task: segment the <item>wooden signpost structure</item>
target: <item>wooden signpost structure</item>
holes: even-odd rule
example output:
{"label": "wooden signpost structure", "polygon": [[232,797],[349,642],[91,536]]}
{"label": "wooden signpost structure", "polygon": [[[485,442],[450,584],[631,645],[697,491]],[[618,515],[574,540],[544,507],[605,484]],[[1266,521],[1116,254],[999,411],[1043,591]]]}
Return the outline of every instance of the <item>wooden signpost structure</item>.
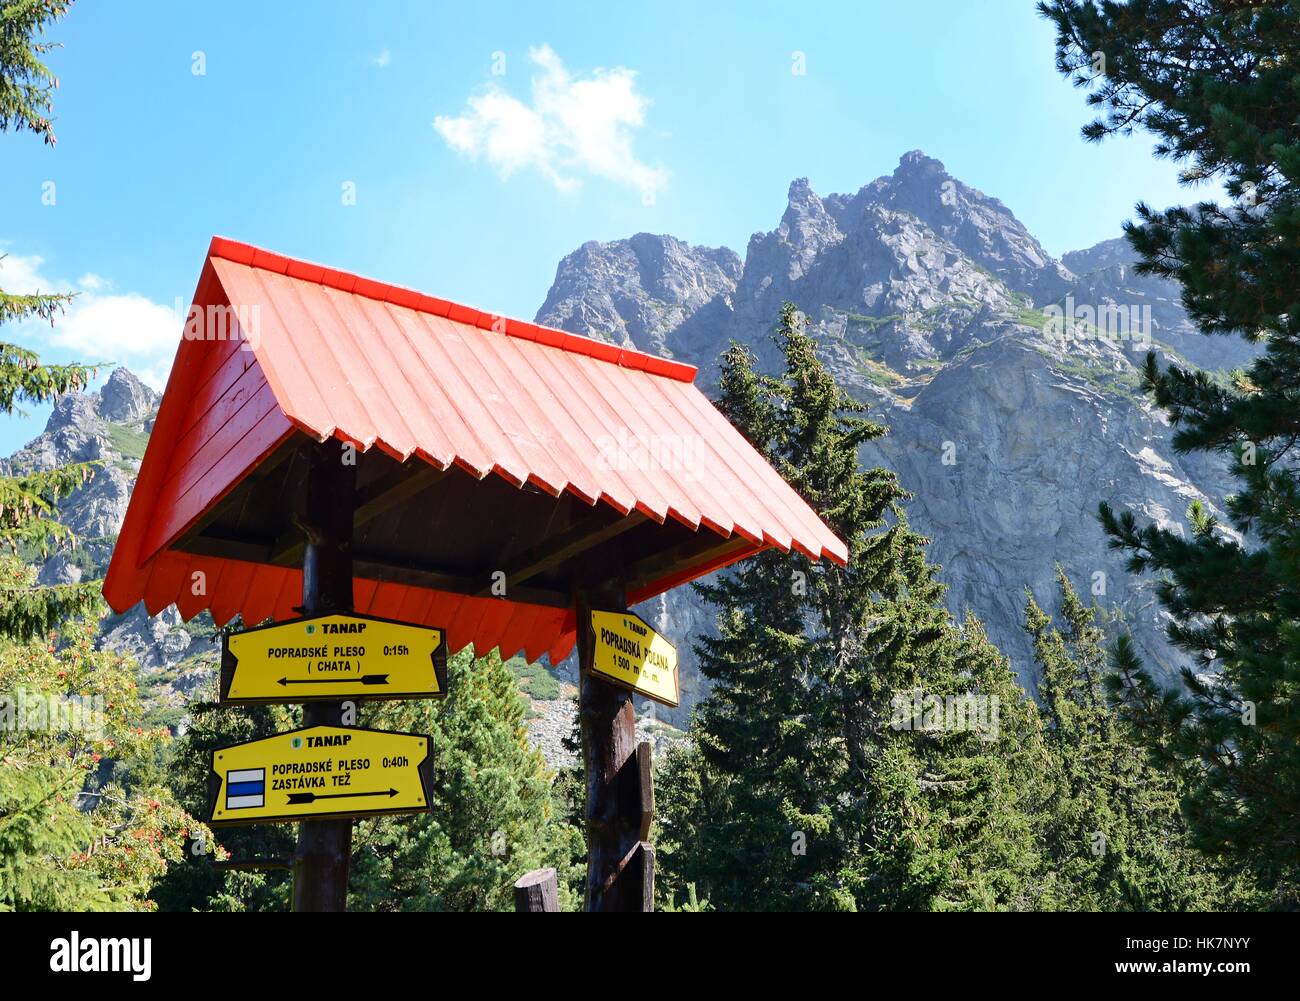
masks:
{"label": "wooden signpost structure", "polygon": [[[314,766],[350,784],[362,770],[342,746],[305,740],[346,730],[344,704],[372,698],[434,698],[446,693],[446,657],[466,647],[557,664],[578,648],[589,858],[585,906],[596,911],[651,909],[655,855],[647,840],[653,808],[649,746],[636,744],[634,697],[678,705],[680,686],[674,646],[628,608],[773,546],[845,563],[847,548],[699,391],[692,366],[473,308],[224,239],[213,239],[103,589],[119,613],[142,601],[150,615],[174,604],[187,621],[206,609],[219,627],[238,617],[249,630],[227,637],[219,694],[225,704],[303,703],[303,752],[338,748]],[[342,910],[346,904],[352,821],[342,818],[375,812],[374,787],[352,788],[368,795],[318,800],[319,789],[259,788],[257,770],[292,765],[278,743],[236,751],[239,767],[217,768],[214,823],[232,822],[229,810],[257,812],[256,797],[296,793],[300,835],[293,861],[295,910]],[[396,760],[390,807],[417,809],[417,754],[379,755]],[[333,628],[374,624],[365,643]]]}

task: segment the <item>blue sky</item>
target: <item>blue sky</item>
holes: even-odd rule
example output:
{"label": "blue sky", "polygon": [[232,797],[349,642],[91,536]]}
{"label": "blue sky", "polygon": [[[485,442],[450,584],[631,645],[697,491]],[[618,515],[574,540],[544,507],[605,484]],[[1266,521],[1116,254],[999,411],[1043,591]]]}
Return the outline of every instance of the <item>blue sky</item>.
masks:
{"label": "blue sky", "polygon": [[[850,191],[893,169],[903,151],[921,147],[964,181],[1004,200],[1056,256],[1115,235],[1139,198],[1160,206],[1196,197],[1176,184],[1176,166],[1152,159],[1146,137],[1088,146],[1078,129],[1090,116],[1081,93],[1054,74],[1051,32],[1027,0],[860,0],[842,3],[448,3],[244,2],[198,5],[130,0],[79,4],[55,30],[57,148],[52,150],[25,134],[0,134],[0,288],[74,288],[82,295],[58,327],[6,329],[1,336],[39,348],[48,359],[124,362],[161,385],[181,329],[173,304],[189,301],[210,236],[220,234],[529,319],[545,297],[559,259],[581,243],[650,231],[744,252],[750,233],[777,225],[791,179],[806,175],[818,193]],[[0,420],[0,455],[42,430],[46,411]]]}

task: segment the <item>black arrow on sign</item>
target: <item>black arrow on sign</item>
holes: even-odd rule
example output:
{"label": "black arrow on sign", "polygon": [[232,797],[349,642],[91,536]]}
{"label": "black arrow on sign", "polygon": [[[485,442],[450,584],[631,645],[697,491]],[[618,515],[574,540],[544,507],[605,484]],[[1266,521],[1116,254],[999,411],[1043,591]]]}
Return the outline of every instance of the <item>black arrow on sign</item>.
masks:
{"label": "black arrow on sign", "polygon": [[387,685],[389,676],[386,674],[372,674],[356,677],[350,677],[307,679],[290,679],[283,677],[277,682],[283,686],[294,684],[313,684],[350,682],[365,685]]}
{"label": "black arrow on sign", "polygon": [[288,805],[306,804],[323,799],[359,797],[385,796],[392,797],[398,794],[397,790],[391,788],[387,791],[371,792],[356,792],[332,794],[318,794],[310,792],[288,794]]}

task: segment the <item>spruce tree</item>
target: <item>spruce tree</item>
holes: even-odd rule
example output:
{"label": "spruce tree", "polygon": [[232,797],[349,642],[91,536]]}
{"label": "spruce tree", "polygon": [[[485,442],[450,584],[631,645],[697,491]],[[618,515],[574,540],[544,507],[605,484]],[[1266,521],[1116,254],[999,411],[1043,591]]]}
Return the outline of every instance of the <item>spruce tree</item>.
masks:
{"label": "spruce tree", "polygon": [[751,354],[734,344],[723,359],[719,407],[849,545],[849,567],[813,562],[796,552],[765,551],[698,591],[716,609],[719,635],[698,645],[702,672],[715,683],[692,726],[693,747],[671,753],[662,770],[664,895],[681,903],[690,885],[718,909],[895,909],[1023,906],[1035,866],[1031,826],[1021,812],[1021,741],[1010,729],[1024,720],[1018,711],[974,725],[948,726],[942,709],[1021,703],[1010,670],[973,622],[958,629],[943,606],[944,589],[924,554],[927,541],[909,527],[901,507],[907,495],[890,471],[859,468],[858,446],[886,431],[837,385],[819,360],[796,308],[785,305],[778,333],[786,369],[777,379],[756,374]]}
{"label": "spruce tree", "polygon": [[[46,27],[66,14],[70,4],[61,0],[19,0],[0,6],[0,131],[29,130],[53,145],[54,135],[50,118],[52,91],[58,82],[41,60],[53,44],[42,39]],[[95,463],[84,463],[12,477],[0,477],[0,544],[25,558],[48,555],[51,548],[76,543],[72,533],[58,522],[56,504],[91,476]],[[0,635],[26,639],[41,635],[72,616],[88,612],[98,599],[98,586],[95,582],[47,587],[17,584],[12,576],[0,581]],[[61,394],[82,389],[95,374],[95,368],[81,365],[42,365],[34,352],[18,345],[0,342],[0,413],[13,414],[24,403],[44,403]],[[71,299],[68,294],[11,293],[4,290],[3,258],[0,254],[0,325],[18,323],[36,318],[52,324]]]}
{"label": "spruce tree", "polygon": [[52,92],[58,87],[58,80],[42,60],[57,44],[44,39],[45,30],[69,11],[72,0],[6,0],[0,7],[0,132],[15,128],[29,130],[51,146],[56,142],[52,121]]}
{"label": "spruce tree", "polygon": [[372,706],[364,717],[366,726],[431,734],[435,773],[431,814],[377,819],[359,824],[354,836],[354,861],[349,907],[359,910],[448,911],[513,910],[513,882],[526,872],[549,865],[558,869],[562,910],[578,907],[585,864],[585,844],[580,829],[570,824],[554,785],[555,776],[527,737],[526,704],[516,679],[496,652],[474,659],[467,650],[449,660],[448,696],[440,703],[408,702]]}
{"label": "spruce tree", "polygon": [[[57,503],[91,476],[92,462],[0,479],[0,566],[0,910],[149,909],[148,888],[180,857],[186,833],[198,833],[198,825],[178,808],[160,782],[154,765],[170,737],[166,730],[142,725],[144,710],[136,688],[134,662],[94,648],[101,604],[98,582],[50,587],[39,586],[36,573],[24,560],[45,556],[52,548],[75,544],[74,534],[57,521]],[[0,131],[27,129],[54,145],[49,96],[56,82],[41,60],[52,45],[42,39],[43,29],[66,12],[70,4],[56,0],[16,0],[0,6]],[[0,412],[11,414],[23,403],[45,403],[60,394],[84,388],[95,370],[81,365],[42,365],[32,350],[0,342]],[[17,294],[0,289],[0,325],[35,319],[53,322],[71,297],[59,294]]]}
{"label": "spruce tree", "polygon": [[1270,881],[1284,883],[1300,863],[1300,628],[1300,480],[1295,455],[1300,409],[1300,187],[1300,74],[1300,6],[1294,2],[1244,3],[1233,0],[1133,0],[1128,4],[1051,0],[1039,8],[1056,25],[1058,68],[1091,90],[1087,100],[1104,111],[1083,133],[1093,141],[1140,127],[1157,136],[1156,154],[1182,163],[1185,182],[1221,181],[1229,199],[1160,211],[1141,204],[1126,231],[1140,258],[1137,271],[1178,280],[1187,313],[1206,335],[1241,336],[1261,347],[1255,362],[1226,382],[1174,364],[1161,371],[1153,355],[1147,356],[1146,387],[1175,427],[1174,448],[1181,453],[1202,452],[1230,464],[1240,490],[1220,502],[1230,525],[1221,524],[1202,504],[1191,505],[1187,536],[1102,505],[1099,514],[1113,546],[1129,553],[1129,571],[1155,575],[1159,601],[1170,618],[1168,636],[1191,660],[1176,690],[1165,692],[1125,643],[1118,651],[1117,695],[1163,766],[1184,773],[1187,783],[1184,807],[1200,847],[1248,862]]}
{"label": "spruce tree", "polygon": [[1040,833],[1048,873],[1040,903],[1043,908],[1073,910],[1175,911],[1215,909],[1238,903],[1233,878],[1192,847],[1179,807],[1180,784],[1178,775],[1151,765],[1138,733],[1110,704],[1103,682],[1107,672],[1104,633],[1094,609],[1084,604],[1058,565],[1059,627],[1028,592],[1024,624],[1032,639],[1040,677],[1038,689],[1047,752],[1045,797],[1040,806]]}

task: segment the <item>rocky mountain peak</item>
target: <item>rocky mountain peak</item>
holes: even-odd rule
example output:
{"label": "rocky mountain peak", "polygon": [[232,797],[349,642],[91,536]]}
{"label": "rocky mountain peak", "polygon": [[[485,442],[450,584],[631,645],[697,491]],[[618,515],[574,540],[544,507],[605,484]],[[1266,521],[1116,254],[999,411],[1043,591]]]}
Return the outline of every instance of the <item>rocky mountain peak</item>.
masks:
{"label": "rocky mountain peak", "polygon": [[990,270],[1014,290],[1048,301],[1060,296],[1073,277],[1067,268],[1050,256],[1037,239],[1004,203],[950,175],[942,162],[916,149],[904,155],[891,176],[863,189],[868,199],[917,216],[939,235],[953,243],[979,265]]}
{"label": "rocky mountain peak", "polygon": [[[106,540],[117,533],[123,520],[130,491],[146,447],[159,396],[126,368],[117,368],[99,391],[88,393],[69,393],[57,398],[44,431],[11,457],[0,461],[0,475],[14,475],[83,462],[97,462],[93,477],[60,504],[60,518],[84,540]],[[108,543],[103,541],[96,553],[107,561]]]}
{"label": "rocky mountain peak", "polygon": [[916,177],[938,177],[946,179],[950,177],[943,163],[939,160],[930,156],[920,149],[914,149],[902,155],[893,176],[897,178],[909,176]]}
{"label": "rocky mountain peak", "polygon": [[[1123,612],[1147,661],[1167,671],[1178,668],[1144,582],[1127,575],[1090,514],[1101,499],[1169,524],[1177,523],[1189,500],[1219,498],[1232,488],[1220,465],[1172,450],[1170,427],[1142,395],[1133,346],[1082,333],[1070,340],[1052,336],[1045,309],[1072,298],[1081,305],[1149,310],[1154,341],[1205,367],[1220,367],[1245,345],[1233,338],[1204,338],[1190,326],[1174,285],[1135,273],[1122,238],[1055,260],[1007,205],[952,176],[941,161],[915,149],[903,155],[894,171],[849,194],[818,195],[805,177],[793,180],[779,224],[750,238],[744,262],[722,269],[710,253],[664,236],[585,245],[565,259],[539,318],[587,334],[598,324],[699,366],[706,391],[716,374],[716,360],[731,339],[751,347],[761,368],[775,371],[782,361],[770,335],[783,301],[793,301],[809,319],[808,328],[834,377],[893,429],[888,436],[863,447],[863,462],[894,469],[914,495],[908,518],[930,537],[955,616],[974,609],[1031,691],[1034,656],[1021,622],[1025,587],[1050,602],[1058,560],[1081,587],[1106,581],[1105,605]],[[665,595],[656,611],[683,650],[710,627],[710,614],[686,588]],[[683,659],[683,678],[702,687],[689,654]]]}
{"label": "rocky mountain peak", "polygon": [[142,422],[157,409],[161,396],[124,367],[119,366],[110,375],[101,389],[92,393],[68,393],[56,399],[45,429],[45,434],[53,434],[69,428],[86,429],[98,420],[119,424],[133,424]]}
{"label": "rocky mountain peak", "polygon": [[1118,237],[1103,241],[1088,249],[1068,252],[1063,256],[1062,261],[1075,275],[1084,276],[1103,268],[1130,265],[1137,260],[1137,255],[1128,241],[1127,237]]}
{"label": "rocky mountain peak", "polygon": [[795,279],[804,273],[818,254],[841,241],[844,235],[823,202],[813,190],[807,178],[797,178],[790,184],[787,208],[776,231],[765,238],[760,237],[758,247],[751,241],[749,257],[757,250],[761,255],[764,251],[764,243],[770,244],[773,252],[787,259],[785,269],[790,279]]}
{"label": "rocky mountain peak", "polygon": [[674,352],[666,337],[717,296],[732,292],[742,270],[741,258],[728,248],[692,246],[671,236],[640,233],[624,240],[585,243],[560,261],[552,288],[536,316],[537,322],[671,357]]}
{"label": "rocky mountain peak", "polygon": [[119,366],[114,370],[98,393],[97,412],[105,420],[121,423],[134,422],[142,419],[156,410],[161,396],[146,385],[126,368]]}

